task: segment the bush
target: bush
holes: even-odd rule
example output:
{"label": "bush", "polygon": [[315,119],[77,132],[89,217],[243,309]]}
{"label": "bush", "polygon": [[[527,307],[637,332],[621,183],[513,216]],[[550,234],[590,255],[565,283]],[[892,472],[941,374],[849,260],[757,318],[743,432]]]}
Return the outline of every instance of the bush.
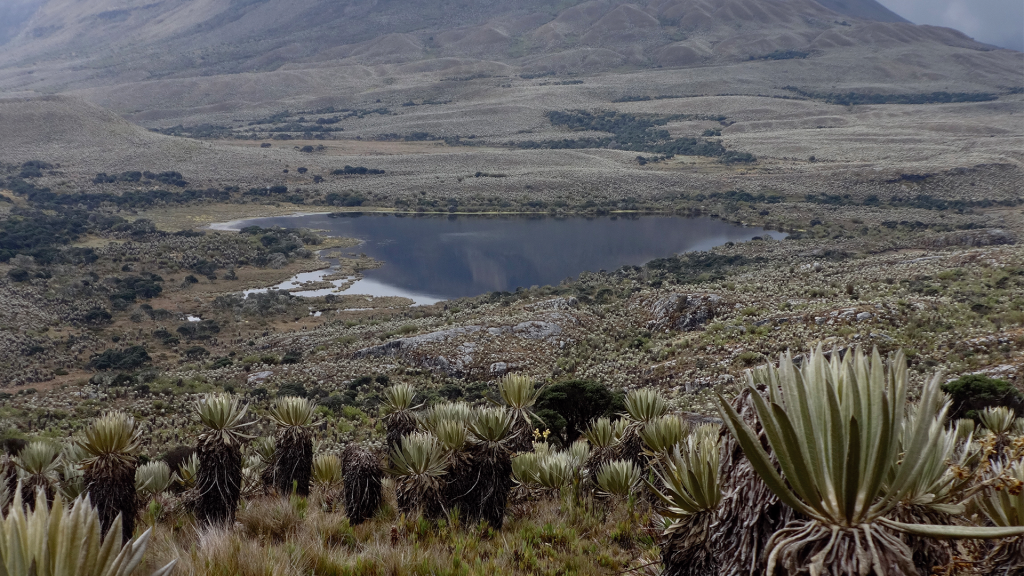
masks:
{"label": "bush", "polygon": [[202,320],[198,322],[189,322],[178,327],[176,332],[188,340],[207,340],[220,332],[220,327],[215,320]]}
{"label": "bush", "polygon": [[119,299],[128,302],[133,302],[138,298],[148,299],[153,298],[162,293],[162,287],[159,283],[164,281],[159,275],[151,274],[147,274],[142,277],[132,276],[123,279],[119,278],[114,279],[117,286],[115,293],[110,295],[111,300]]}
{"label": "bush", "polygon": [[332,192],[325,196],[325,203],[332,206],[343,206],[348,207],[361,205],[365,202],[365,198],[361,194],[349,192],[348,191],[340,193]]}
{"label": "bush", "polygon": [[348,165],[341,169],[336,169],[331,171],[331,175],[378,175],[386,173],[381,169],[371,169],[361,166],[355,167]]}
{"label": "bush", "polygon": [[543,421],[545,425],[563,446],[568,446],[578,439],[591,420],[604,416],[611,416],[624,410],[623,396],[621,392],[613,391],[606,385],[598,382],[585,380],[573,380],[554,384],[545,389],[540,395],[535,405],[535,412]]}
{"label": "bush", "polygon": [[112,316],[109,311],[99,308],[93,308],[84,314],[82,318],[85,323],[91,325],[102,325],[111,322]]}
{"label": "bush", "polygon": [[43,161],[33,160],[25,162],[21,165],[21,169],[19,175],[20,178],[35,178],[43,176],[42,170],[52,169],[52,165]]}
{"label": "bush", "polygon": [[981,375],[974,374],[963,376],[954,381],[942,385],[942,390],[951,396],[952,404],[949,419],[954,420],[958,418],[970,418],[980,423],[978,412],[988,407],[1001,406],[1006,406],[1013,409],[1020,416],[1024,416],[1024,395],[1007,381],[996,379]]}
{"label": "bush", "polygon": [[194,448],[184,445],[180,445],[166,452],[160,459],[167,463],[173,472],[177,472],[181,465],[185,463],[191,456],[194,452]]}
{"label": "bush", "polygon": [[191,360],[196,360],[204,357],[210,354],[208,350],[201,346],[195,346],[187,349],[184,353],[185,357]]}
{"label": "bush", "polygon": [[303,398],[307,397],[308,393],[305,387],[301,383],[293,382],[281,384],[278,391],[278,397],[293,396]]}
{"label": "bush", "polygon": [[[688,137],[672,138],[670,132],[659,127],[675,120],[697,118],[685,115],[636,115],[611,111],[595,112],[576,110],[572,111],[550,111],[545,114],[552,125],[565,127],[573,131],[593,131],[610,133],[612,136],[540,141],[523,141],[513,145],[528,149],[562,149],[607,148],[656,154],[669,158],[679,155],[716,157],[729,164],[737,162],[755,162],[756,158],[751,154],[726,150],[719,141]],[[701,117],[701,119],[724,119],[724,117]]]}
{"label": "bush", "polygon": [[349,403],[340,394],[332,393],[321,401],[320,404],[330,410],[333,414],[337,415],[341,413],[342,409]]}
{"label": "bush", "polygon": [[108,349],[101,353],[92,357],[88,365],[97,370],[114,370],[129,371],[134,370],[150,362],[152,360],[143,346],[136,345],[123,350]]}
{"label": "bush", "polygon": [[823,101],[827,103],[846,106],[861,105],[896,104],[924,104],[970,102],[985,102],[999,99],[997,94],[984,92],[970,93],[938,91],[930,93],[893,94],[875,94],[851,92],[845,93],[818,93],[805,91],[793,86],[786,86],[782,88],[804,97]]}
{"label": "bush", "polygon": [[[37,261],[48,262],[60,257],[56,247],[74,242],[91,228],[103,228],[90,224],[87,213],[82,211],[65,209],[54,215],[47,214],[43,212],[15,208],[9,217],[0,222],[0,261],[7,261],[17,254],[25,254],[35,257]],[[7,186],[20,195],[29,196],[29,201],[33,201],[36,193],[44,195],[53,194],[47,189],[38,189],[22,180],[8,182]]]}
{"label": "bush", "polygon": [[9,271],[7,275],[11,281],[16,282],[23,282],[29,279],[29,273],[26,269],[16,268]]}
{"label": "bush", "polygon": [[17,456],[27,445],[27,441],[20,438],[7,438],[0,441],[0,448],[2,452],[12,456]]}
{"label": "bush", "polygon": [[780,49],[765,55],[758,58],[751,56],[750,60],[760,59],[767,60],[805,59],[811,54],[808,52],[793,50],[782,50]]}

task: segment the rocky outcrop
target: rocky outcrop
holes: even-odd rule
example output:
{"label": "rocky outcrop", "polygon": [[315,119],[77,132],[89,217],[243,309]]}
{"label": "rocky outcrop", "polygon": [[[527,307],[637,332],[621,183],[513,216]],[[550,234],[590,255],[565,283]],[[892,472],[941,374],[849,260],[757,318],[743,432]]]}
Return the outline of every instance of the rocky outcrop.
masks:
{"label": "rocky outcrop", "polygon": [[354,358],[394,356],[400,356],[406,353],[417,349],[424,344],[446,341],[450,339],[482,330],[482,326],[467,326],[399,339],[375,346],[362,349],[353,354]]}
{"label": "rocky outcrop", "polygon": [[418,366],[431,369],[453,377],[495,377],[516,369],[529,362],[529,358],[563,348],[567,340],[563,336],[563,324],[572,323],[572,319],[561,314],[546,314],[542,319],[530,320],[514,324],[487,327],[478,325],[459,327],[395,340],[379,345],[362,349],[353,354],[353,358],[392,357],[399,358]]}
{"label": "rocky outcrop", "polygon": [[691,331],[700,329],[715,317],[723,307],[721,296],[713,294],[689,294],[671,293],[648,304],[648,311],[650,319],[647,323],[648,330],[661,330],[672,329],[682,331]]}
{"label": "rocky outcrop", "polygon": [[938,249],[957,246],[976,247],[998,245],[1009,245],[1016,244],[1016,239],[1008,230],[993,228],[988,229],[957,231],[926,238],[923,242],[925,248]]}
{"label": "rocky outcrop", "polygon": [[578,300],[574,297],[564,298],[560,297],[538,302],[534,304],[527,305],[526,309],[535,311],[550,310],[565,310],[579,307],[578,306]]}

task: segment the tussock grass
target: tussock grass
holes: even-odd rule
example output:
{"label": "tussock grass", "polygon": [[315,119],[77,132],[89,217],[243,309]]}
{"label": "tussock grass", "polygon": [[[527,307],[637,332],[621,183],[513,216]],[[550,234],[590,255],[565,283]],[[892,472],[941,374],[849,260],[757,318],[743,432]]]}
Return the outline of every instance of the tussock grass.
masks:
{"label": "tussock grass", "polygon": [[315,503],[299,497],[251,499],[238,514],[238,523],[233,531],[215,527],[199,531],[188,518],[156,526],[146,562],[155,567],[178,558],[177,574],[191,576],[231,576],[480,575],[510,574],[567,575],[609,575],[646,565],[638,574],[655,573],[658,550],[654,535],[660,532],[654,514],[647,508],[629,513],[623,502],[576,497],[569,487],[562,494],[521,503],[500,532],[483,523],[465,523],[456,508],[435,522],[416,514],[407,516],[386,505],[374,518],[354,527],[343,514],[325,512]]}

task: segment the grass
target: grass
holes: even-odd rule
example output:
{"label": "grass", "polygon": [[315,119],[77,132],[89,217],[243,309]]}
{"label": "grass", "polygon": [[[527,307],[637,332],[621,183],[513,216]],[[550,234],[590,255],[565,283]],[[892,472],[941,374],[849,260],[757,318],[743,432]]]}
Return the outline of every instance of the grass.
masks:
{"label": "grass", "polygon": [[517,503],[500,533],[485,524],[462,524],[456,510],[435,523],[418,516],[398,515],[392,499],[372,520],[353,528],[341,512],[323,512],[319,502],[298,498],[267,498],[248,501],[238,513],[239,528],[232,531],[216,530],[198,531],[186,517],[158,525],[146,561],[152,567],[179,558],[178,573],[199,576],[385,575],[406,576],[525,574],[548,575],[610,575],[651,563],[659,557],[653,535],[657,532],[650,509],[639,506],[630,514],[624,502],[574,499],[567,489],[564,495]]}

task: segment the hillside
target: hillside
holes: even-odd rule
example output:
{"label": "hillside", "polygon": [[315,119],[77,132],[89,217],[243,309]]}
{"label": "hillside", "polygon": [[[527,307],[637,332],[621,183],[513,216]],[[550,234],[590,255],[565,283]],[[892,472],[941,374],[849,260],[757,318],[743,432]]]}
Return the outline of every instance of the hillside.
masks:
{"label": "hillside", "polygon": [[872,20],[882,22],[902,22],[904,23],[909,22],[874,0],[817,0],[819,4],[835,12],[846,15],[867,20]]}
{"label": "hillside", "polygon": [[[353,103],[401,97],[402,88],[425,87],[442,79],[451,82],[448,97],[463,98],[480,88],[475,79],[591,75],[611,72],[659,70],[658,82],[674,82],[683,94],[706,93],[772,94],[788,84],[819,92],[850,89],[893,92],[949,90],[998,92],[1019,85],[1021,54],[989,47],[950,29],[910,25],[872,0],[663,0],[566,2],[450,0],[409,3],[396,1],[170,0],[163,2],[46,0],[20,28],[18,35],[0,47],[0,91],[72,92],[121,114],[148,113],[179,120],[186,108],[206,107],[208,112],[231,112],[263,105],[280,109],[295,103]],[[34,3],[24,1],[22,17]]]}

